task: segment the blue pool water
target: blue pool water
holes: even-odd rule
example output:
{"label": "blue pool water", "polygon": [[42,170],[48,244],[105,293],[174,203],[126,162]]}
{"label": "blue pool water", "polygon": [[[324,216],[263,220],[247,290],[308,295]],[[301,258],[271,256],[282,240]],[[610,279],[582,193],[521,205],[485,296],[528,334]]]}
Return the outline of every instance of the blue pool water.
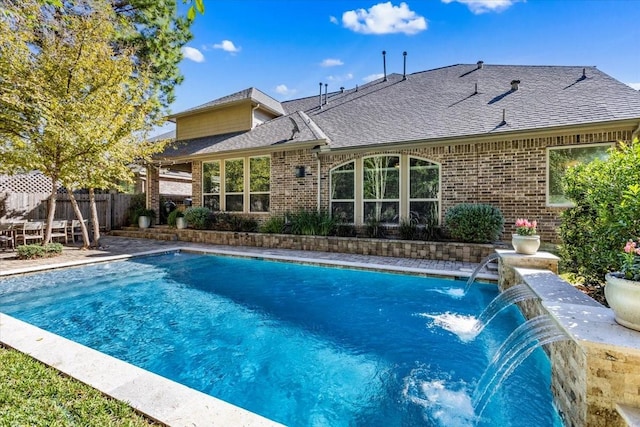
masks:
{"label": "blue pool water", "polygon": [[0,311],[282,423],[293,426],[561,426],[550,392],[550,363],[543,351],[537,349],[502,385],[479,418],[470,403],[474,387],[497,348],[524,319],[515,307],[503,311],[475,340],[464,340],[435,324],[433,315],[448,313],[476,317],[498,293],[494,284],[475,284],[465,297],[460,294],[466,283],[459,281],[197,254],[173,253],[0,280]]}

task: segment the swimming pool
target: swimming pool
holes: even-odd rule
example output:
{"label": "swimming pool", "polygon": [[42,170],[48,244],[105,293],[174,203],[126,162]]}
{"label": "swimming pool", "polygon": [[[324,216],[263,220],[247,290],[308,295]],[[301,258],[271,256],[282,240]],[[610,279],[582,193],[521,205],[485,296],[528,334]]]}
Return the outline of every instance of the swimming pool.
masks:
{"label": "swimming pool", "polygon": [[464,298],[459,297],[465,282],[385,273],[378,273],[178,252],[163,255],[0,280],[0,311],[13,316],[275,420],[293,426],[383,425],[388,426],[421,425],[562,425],[550,398],[550,364],[543,351],[536,351],[505,383],[492,399],[480,420],[476,420],[469,398],[493,353],[523,319],[515,307],[502,312],[477,339],[467,342],[436,326],[425,314],[454,313],[477,316],[498,293],[494,284],[476,284]]}

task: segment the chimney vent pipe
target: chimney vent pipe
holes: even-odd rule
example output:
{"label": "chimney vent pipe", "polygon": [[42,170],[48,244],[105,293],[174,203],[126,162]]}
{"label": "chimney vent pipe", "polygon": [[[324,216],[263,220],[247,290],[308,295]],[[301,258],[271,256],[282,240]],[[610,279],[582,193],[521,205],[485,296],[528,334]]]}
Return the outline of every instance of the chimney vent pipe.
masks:
{"label": "chimney vent pipe", "polygon": [[319,108],[322,109],[322,82],[320,82],[319,85],[320,89],[319,98]]}
{"label": "chimney vent pipe", "polygon": [[386,51],[383,50],[382,52],[383,60],[383,74],[384,76],[383,81],[386,82],[387,80],[386,63]]}
{"label": "chimney vent pipe", "polygon": [[407,53],[405,50],[403,53],[404,68],[403,66],[403,80],[405,80],[407,79],[406,74],[406,61]]}
{"label": "chimney vent pipe", "polygon": [[482,61],[478,61],[477,64],[477,69],[482,69],[483,67],[484,62]]}
{"label": "chimney vent pipe", "polygon": [[512,80],[511,83],[511,90],[513,91],[517,91],[519,88],[520,80]]}
{"label": "chimney vent pipe", "polygon": [[326,83],[324,84],[325,88],[325,99],[324,104],[326,105],[328,102],[328,90],[327,92],[328,84]]}

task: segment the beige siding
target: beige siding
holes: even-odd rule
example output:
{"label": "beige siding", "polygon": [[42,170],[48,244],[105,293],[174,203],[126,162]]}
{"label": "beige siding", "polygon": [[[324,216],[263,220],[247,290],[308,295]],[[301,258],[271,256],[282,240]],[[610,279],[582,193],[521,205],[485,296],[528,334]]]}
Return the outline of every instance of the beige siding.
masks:
{"label": "beige siding", "polygon": [[177,139],[181,140],[228,133],[239,131],[250,130],[252,125],[252,115],[251,106],[248,102],[247,104],[232,106],[222,109],[218,109],[188,116],[177,118],[176,127]]}

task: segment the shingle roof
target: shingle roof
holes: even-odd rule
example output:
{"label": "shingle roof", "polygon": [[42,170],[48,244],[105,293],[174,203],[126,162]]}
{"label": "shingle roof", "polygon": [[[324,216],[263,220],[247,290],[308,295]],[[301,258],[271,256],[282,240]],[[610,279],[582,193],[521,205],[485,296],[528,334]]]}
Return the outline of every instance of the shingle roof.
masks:
{"label": "shingle roof", "polygon": [[284,114],[284,111],[280,102],[270,97],[270,96],[255,88],[252,87],[217,99],[190,109],[171,115],[170,118],[181,116],[187,114],[191,114],[195,112],[234,103],[245,100],[251,100],[258,104],[279,114]]}
{"label": "shingle roof", "polygon": [[[325,140],[332,149],[416,141],[426,141],[454,137],[467,137],[517,131],[525,131],[573,125],[582,125],[629,119],[640,119],[640,93],[593,67],[573,66],[523,66],[493,65],[462,64],[410,74],[405,81],[401,75],[390,74],[387,81],[380,79],[357,88],[328,94],[328,103],[320,108],[318,96],[286,101],[280,104],[285,115],[269,121],[245,133],[214,136],[192,140],[175,151],[174,155],[185,156],[212,153],[222,151],[265,147],[293,142]],[[205,105],[245,96],[237,93]],[[291,140],[293,121],[298,125],[300,132]],[[512,80],[520,80],[518,90],[512,90]]]}
{"label": "shingle roof", "polygon": [[231,133],[192,139],[173,143],[158,157],[167,158],[198,156],[221,152],[259,148],[266,148],[279,145],[285,146],[302,142],[310,142],[327,141],[328,137],[322,132],[304,112],[296,112],[289,115],[276,118],[262,124],[249,131]]}
{"label": "shingle roof", "polygon": [[[640,93],[593,67],[527,66],[499,66],[485,65],[480,69],[474,64],[452,66],[408,75],[404,82],[401,75],[390,75],[386,83],[379,79],[364,90],[353,91],[329,99],[329,103],[320,110],[317,106],[306,112],[331,139],[331,148],[340,148],[399,142],[458,137],[527,130],[628,119],[640,118]],[[520,81],[518,90],[513,91],[510,84],[514,80]],[[478,93],[474,94],[477,83]]]}

